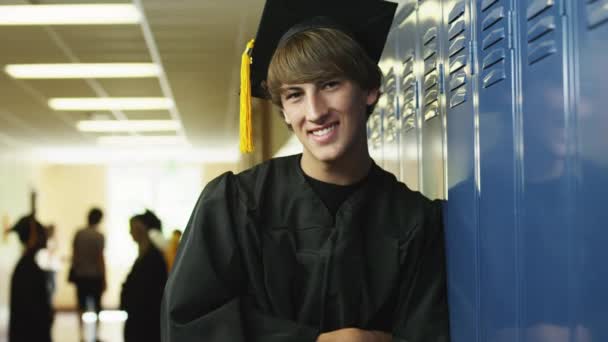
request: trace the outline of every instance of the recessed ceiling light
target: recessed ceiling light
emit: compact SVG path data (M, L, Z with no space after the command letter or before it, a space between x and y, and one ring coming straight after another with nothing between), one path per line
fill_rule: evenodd
M5 66L5 72L15 79L54 79L77 78L128 78L155 77L160 74L160 69L155 63L69 63L65 64L11 64Z
M94 25L117 24L135 24L141 22L141 15L137 8L132 4L55 4L53 5L6 5L0 6L0 25Z
M140 132L150 132L175 131L180 128L179 122L172 120L84 120L77 123L77 130L85 132L129 132L133 131Z
M158 146L186 145L186 141L183 137L179 136L102 136L97 139L97 143L100 145L113 146L153 145Z
M105 110L166 110L174 107L174 103L171 99L159 97L144 97L140 98L130 97L124 97L122 98L55 98L49 99L48 104L53 110L72 111Z

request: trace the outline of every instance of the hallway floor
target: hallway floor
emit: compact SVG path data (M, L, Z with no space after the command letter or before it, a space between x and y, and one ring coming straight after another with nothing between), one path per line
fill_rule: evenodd
M52 333L53 338L53 342L79 342L78 323L77 313L73 312L58 312L55 317ZM123 331L124 321L119 318L110 317L109 319L102 319L99 328L99 340L103 342L123 342ZM8 340L6 326L8 322L0 322L0 342L7 342ZM86 342L93 341L91 338L91 330L94 324L92 323L87 324L88 330L87 338Z

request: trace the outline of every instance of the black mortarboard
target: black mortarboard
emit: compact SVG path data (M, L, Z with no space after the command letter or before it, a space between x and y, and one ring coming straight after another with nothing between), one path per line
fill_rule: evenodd
M391 2L376 0L291 0L267 0L258 29L252 54L251 74L252 96L264 98L266 94L261 84L265 80L270 61L279 42L297 33L311 29L321 27L337 28L352 36L364 49L373 61L378 62L382 53L393 18L397 4Z
M28 215L23 217L13 226L11 230L16 232L19 237L20 241L25 245L29 245L33 244L39 247L43 247L46 239L46 232L44 227L31 215Z
M315 28L324 27L337 28L352 36L375 62L379 62L392 22L398 4L392 2L376 0L267 0L262 15L254 45L251 41L246 52L252 57L250 59L243 55L243 64L251 63L250 70L241 70L241 149L247 151L247 147L243 148L244 139L243 135L251 134L250 123L250 117L245 117L244 112L250 110L250 96L266 98L267 94L263 86L271 59L279 43L297 33ZM250 83L249 87L244 87L243 83Z

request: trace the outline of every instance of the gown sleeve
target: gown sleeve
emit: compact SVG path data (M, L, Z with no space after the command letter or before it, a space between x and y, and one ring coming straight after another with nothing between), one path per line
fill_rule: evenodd
M161 312L161 335L164 342L185 342L194 341L217 342L237 342L266 341L271 342L304 341L311 342L317 339L315 333L291 321L266 315L254 309L245 295L247 283L246 269L244 269L238 242L237 230L242 228L246 214L240 206L234 176L229 172L209 183L201 195L194 209L180 245L173 268L166 285Z
M427 208L423 221L411 237L405 249L402 272L400 279L397 309L393 324L393 335L394 341L403 342L408 341L449 342L449 319L447 299L445 247L440 201L435 201Z

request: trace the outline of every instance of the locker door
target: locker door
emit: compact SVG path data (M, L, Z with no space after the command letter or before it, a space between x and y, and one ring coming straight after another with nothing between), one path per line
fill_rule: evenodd
M441 42L443 38L440 33L441 27L441 2L437 0L425 0L420 3L418 12L419 20L418 39L421 47L422 67L422 76L420 89L422 101L421 105L422 121L421 140L422 144L421 151L422 173L422 191L428 198L445 198L444 142L443 111L441 104L443 100L441 82L443 65L440 50Z
M448 243L447 251L452 338L453 341L476 341L476 331L475 326L478 318L477 283L478 275L477 268L476 241L478 233L477 218L477 194L475 184L475 144L476 140L475 119L475 109L473 105L474 83L472 77L471 45L472 34L470 1L462 0L443 1L443 36L445 37L443 51L446 51L445 83L447 136L448 164L447 170L448 200L446 215L446 236Z
M384 50L381 63L380 63L383 73L383 94L380 103L384 111L383 120L383 149L384 169L392 173L397 177L400 177L400 155L399 151L400 145L400 137L399 133L400 127L400 117L397 94L398 88L396 71L399 67L396 56L397 32L393 29L389 34Z
M384 167L383 152L383 136L382 138L383 130L382 124L383 120L383 110L379 102L379 104L375 108L373 113L369 117L367 122L367 126L368 148L371 156L374 160L380 167Z
M576 216L574 220L576 227L574 234L574 249L584 252L582 267L574 268L572 278L580 280L578 309L573 317L584 328L594 341L608 341L608 272L604 262L608 259L608 212L604 203L608 190L608 142L606 135L608 128L608 116L606 112L608 108L608 70L605 65L608 60L608 0L580 0L572 3L577 15L574 27L575 52L578 56L575 94L576 94L575 126L574 138L577 145L575 160L574 176L577 191L574 202Z
M478 69L479 147L480 151L479 166L480 193L479 208L480 313L480 331L481 341L494 341L500 337L513 341L518 340L514 329L517 325L517 282L515 244L517 236L517 229L515 217L515 157L513 133L514 129L516 80L513 74L514 66L514 55L512 31L511 0L476 0L476 18L478 57Z
M398 40L397 59L401 64L401 76L399 82L398 101L400 106L401 120L400 140L401 142L400 156L401 162L401 180L411 189L416 190L420 190L419 177L420 170L419 155L419 136L418 132L419 124L419 101L418 97L419 81L420 76L415 67L415 64L419 57L417 51L419 51L416 44L417 31L417 16L416 11L409 10L407 14L399 13L396 18L406 18L397 24Z
M572 284L570 265L577 256L568 240L573 232L570 200L571 194L568 171L572 167L568 164L566 142L566 121L568 113L564 105L569 100L565 91L565 77L564 70L566 66L564 21L563 8L558 0L525 0L520 2L518 10L522 88L522 130L523 144L522 165L523 177L521 199L521 227L517 241L521 295L520 308L520 320L530 342L542 341L552 334L559 336L569 333L572 296L569 288Z

